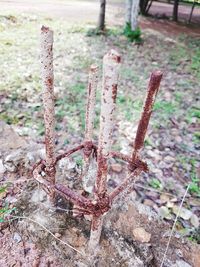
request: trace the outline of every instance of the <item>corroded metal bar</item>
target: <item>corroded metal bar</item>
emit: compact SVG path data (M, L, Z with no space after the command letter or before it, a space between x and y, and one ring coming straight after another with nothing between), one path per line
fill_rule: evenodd
M112 50L104 56L103 63L103 84L101 100L100 128L99 141L97 156L98 169L97 173L96 182L96 192L98 196L102 196L106 193L107 171L108 167L107 166L107 158L108 160L111 144L112 133L113 127L113 115L115 108L118 81L120 61L121 59L120 55L114 50Z
M98 165L95 188L95 191L97 202L101 202L102 200L106 199L107 183L107 175L108 171L107 160L108 160L111 146L113 125L113 115L115 108L116 99L118 82L119 70L120 63L121 59L120 55L114 50L112 50L104 56L103 63L103 84L101 100L100 128L99 141L97 155L97 165ZM90 236L89 248L95 250L99 243L102 227L103 221L103 217L101 213L97 216L93 213Z
M92 141L96 92L98 67L94 65L91 66L89 75L87 104L86 113L86 121L85 138L84 143L56 157L54 141L55 141L55 122L53 76L53 32L47 27L42 26L41 31L41 65L43 93L45 131L46 157L46 161L41 161L34 166L33 173L34 178L40 183L49 196L53 197L56 191L74 204L75 210L80 211L81 214L87 214L92 215L91 233L90 237L89 246L90 250L95 250L99 243L102 227L104 215L111 207L111 204L117 197L121 193L127 194L127 191L142 171L146 172L148 168L146 163L140 160L139 153L144 144L145 137L153 107L162 77L161 71L153 72L151 75L146 98L143 110L137 131L132 155L130 157L119 152L111 151L114 113L116 100L120 61L120 56L114 49L105 55L103 61L103 81L101 101L100 128L98 149ZM86 197L75 192L67 186L55 183L55 166L58 161L82 149L83 150L86 169L89 169L91 151L97 155L97 171L94 195L94 199ZM108 195L107 190L108 160L110 157L117 158L128 163L129 173L128 177L116 188Z
M97 65L91 65L89 75L87 93L87 98L86 113L85 132L85 141L91 141L92 139L93 132L93 128L95 112L95 108L96 94L98 79L98 69L99 69Z
M74 204L85 209L89 209L93 205L91 201L83 196L80 195L75 192L66 186L64 186L60 184L55 184L55 189L59 192L63 194L66 198Z
M55 166L55 121L54 98L54 87L53 82L54 84L53 65L53 31L48 28L49 27L42 26L41 31L41 43L40 41L41 49L41 53L40 57L41 61L41 74L42 78L43 96L44 113L45 133L46 160L46 169L48 176L48 180L53 184L55 184L55 171L56 173Z
M141 173L143 170L143 168L138 167L140 168L135 169L124 181L109 194L110 202L112 203L113 201L119 194L124 193L125 190L128 189L128 188L135 180Z
M63 158L67 157L76 152L84 148L84 144L82 144L78 146L70 150L69 150L66 152L56 157L55 163L56 163Z
M138 127L134 144L134 148L132 156L133 163L136 158L138 158L139 152L143 146L144 144L145 137L149 123L150 118L152 113L153 107L157 93L159 89L160 83L163 75L161 71L156 71L151 74L151 75L149 83L148 88L147 94L140 121Z
M91 154L93 150L92 137L93 139L93 129L94 125L95 109L96 95L98 80L98 66L93 64L90 68L88 83L87 94L86 116L85 127L85 134L84 151L83 149L84 157L84 163L82 177L82 183L83 187L86 192L89 192L93 190L93 186L88 186L88 184L94 185L94 174L91 170L93 158L92 159ZM89 188L91 187L92 189Z
M132 162L132 158L127 155L124 154L119 152L113 151L111 151L110 154L111 158L115 158L125 161L125 162L130 163Z

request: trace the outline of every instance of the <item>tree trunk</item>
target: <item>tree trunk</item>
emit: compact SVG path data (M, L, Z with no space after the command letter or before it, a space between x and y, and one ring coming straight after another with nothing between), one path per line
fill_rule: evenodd
M139 5L139 0L132 0L132 4L131 15L131 27L132 31L135 31L138 26L138 21Z
M102 31L105 29L105 18L106 4L106 0L100 0L100 8L99 19L97 28Z
M173 15L173 19L174 21L178 21L178 12L179 0L175 0L174 2Z
M132 0L126 0L126 10L125 19L126 23L130 23L131 25L131 16L132 4Z
M140 11L142 15L147 15L147 8L149 0L140 0Z

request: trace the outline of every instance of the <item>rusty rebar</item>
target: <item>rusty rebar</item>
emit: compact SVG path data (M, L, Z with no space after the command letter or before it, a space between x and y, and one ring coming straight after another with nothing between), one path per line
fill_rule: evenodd
M93 130L95 113L95 109L96 95L98 80L98 66L93 64L90 68L88 81L87 96L86 112L85 129L85 141L91 141L93 137Z
M163 75L161 71L156 71L151 74L151 75L148 87L147 94L144 105L143 110L139 124L137 129L136 136L133 149L132 160L134 162L138 156L139 152L144 145L145 136L146 134L149 123L153 108L153 106L157 93L159 89L160 83Z
M62 154L57 156L55 162L55 164L60 160L63 158L67 157L76 152L84 148L84 144L80 144L82 145L76 146L76 147L69 150Z
M86 209L92 206L93 205L91 201L91 200L88 199L81 195L80 195L72 190L68 187L61 184L55 184L55 189L63 195L71 202L76 205L85 209Z
M98 148L92 141L94 117L95 102L97 83L97 78L98 67L94 65L91 66L89 75L86 114L86 120L85 139L83 143L71 149L56 157L54 144L55 138L54 128L55 124L54 97L53 78L53 32L47 27L41 27L41 64L43 93L45 133L46 161L42 160L34 166L33 173L34 178L40 183L45 191L51 196L56 192L60 194L72 203L77 211L83 214L92 216L91 231L89 245L90 249L95 249L99 243L103 221L103 216L111 207L112 202L116 199L119 194L123 193L127 194L127 191L142 171L147 172L148 170L147 164L140 159L139 153L143 146L153 106L159 87L162 77L162 73L158 71L152 73L150 79L148 87L147 94L137 131L132 155L128 156L119 152L111 151L113 124L119 72L120 60L120 56L114 49L104 56L103 65L103 81L101 101L100 128ZM58 161L73 154L79 150L83 150L83 154L87 169L89 166L91 153L96 154L97 166L97 171L94 195L87 197L79 194L68 187L55 182L55 166ZM116 188L109 194L107 192L108 158L116 158L125 161L128 165L129 173L127 178Z
M98 196L103 196L106 191L107 175L108 169L107 162L109 155L111 145L112 141L113 121L113 117L114 113L116 100L119 70L120 62L121 58L119 54L115 50L111 50L109 53L104 56L103 63L103 76L102 87L101 105L100 124L99 145L98 143L97 161L98 167L96 181L96 192Z
M119 73L119 69L121 58L119 54L114 50L112 50L104 56L103 63L103 77L102 86L101 105L100 124L100 128L99 141L97 155L97 172L95 188L95 196L98 202L100 202L107 198L107 185L108 163L109 155L112 142L112 133L114 124L113 124L115 105L116 101L118 81ZM103 218L101 213L98 217L94 214L92 218L91 231L90 235L89 248L95 248L98 246L102 228Z
M55 171L56 173L55 166L55 121L54 98L55 100L54 93L54 85L53 62L53 31L48 28L49 27L42 26L41 31L41 43L40 41L41 48L41 52L40 56L41 62L41 74L42 78L43 96L44 115L45 131L45 137L46 159L46 165L47 179L53 184L55 184Z
M84 190L88 192L93 191L93 187L87 185L89 184L94 185L94 174L91 170L93 158L92 149L93 151L93 146L92 142L93 136L94 121L95 115L95 109L96 95L98 80L98 70L99 70L98 66L93 64L90 68L88 81L87 94L86 114L85 127L85 134L84 151L83 149L84 157L84 163L82 175L82 183Z
M137 164L134 169L123 182L112 191L109 195L110 202L112 203L115 198L120 194L124 192L135 180L143 171L146 172L148 171L148 168L146 163L138 160Z

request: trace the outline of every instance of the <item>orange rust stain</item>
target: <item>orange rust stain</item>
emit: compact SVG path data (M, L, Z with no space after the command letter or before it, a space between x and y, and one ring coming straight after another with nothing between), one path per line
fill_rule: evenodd
M116 103L117 91L117 84L113 84L112 87L112 98L114 103Z
M46 81L46 83L48 87L52 87L53 83L53 79L52 78L48 78Z

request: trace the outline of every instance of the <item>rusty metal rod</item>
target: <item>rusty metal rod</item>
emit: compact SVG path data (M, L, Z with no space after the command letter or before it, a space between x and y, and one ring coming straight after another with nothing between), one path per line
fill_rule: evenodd
M147 94L144 105L143 110L139 124L137 129L136 136L134 144L132 156L132 160L133 162L138 158L139 154L139 152L144 145L145 136L146 134L149 123L153 108L153 104L154 104L157 93L159 89L160 83L163 75L161 71L156 71L151 74L151 75L148 87Z

